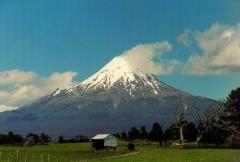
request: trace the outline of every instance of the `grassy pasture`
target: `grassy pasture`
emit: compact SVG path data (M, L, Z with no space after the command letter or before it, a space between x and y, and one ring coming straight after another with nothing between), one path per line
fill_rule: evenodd
M126 148L127 142L120 142L120 146L116 152L104 152L104 151L95 153L90 151L90 143L74 144L52 144L48 146L42 146L20 147L0 146L0 162L65 162L240 162L240 150L222 149L177 149L161 148L154 143L148 144L136 143L136 151L132 152L127 151Z

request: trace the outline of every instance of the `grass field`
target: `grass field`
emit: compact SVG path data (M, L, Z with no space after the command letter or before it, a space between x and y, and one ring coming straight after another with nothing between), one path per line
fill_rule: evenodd
M175 149L161 148L155 144L148 145L144 145L138 142L136 146L136 151L132 152L127 151L126 148L127 143L121 141L118 151L114 152L101 152L95 153L90 151L90 143L76 144L52 144L48 146L17 147L10 147L4 146L0 147L0 162L65 162L127 162L240 162L240 150L220 149ZM17 154L17 149L18 151L18 157Z

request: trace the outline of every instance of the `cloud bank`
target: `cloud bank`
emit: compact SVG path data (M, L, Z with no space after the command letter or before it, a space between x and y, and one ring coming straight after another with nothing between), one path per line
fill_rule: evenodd
M203 31L195 31L191 29L187 29L177 37L177 42L182 45L189 49L194 50L194 53L183 53L190 50L182 51L181 55L182 54L189 55L186 59L181 61L176 59L167 59L169 55L173 50L172 45L167 41L160 42L148 44L140 44L135 46L129 50L125 51L121 56L132 66L136 69L149 73L157 75L165 75L175 73L179 73L183 75L224 75L232 73L236 73L240 72L240 25L231 25L216 23Z
M202 32L200 31L195 31L190 34L192 34L197 45L202 52L197 54L191 55L190 56L182 69L184 74L203 75L219 75L232 73L236 72L240 72L240 25L234 26L223 24L216 23L209 28Z
M163 55L172 50L172 46L169 42L165 41L164 42L160 42L148 44L140 44L124 52L121 56L123 58L129 63L133 69L137 71L137 70L152 74L159 75L169 74L173 72L174 68L178 63L178 61L173 59L171 60L167 60L162 58Z
M55 72L48 77L43 77L34 72L30 71L10 70L12 71L8 71L0 72L0 112L15 109L33 101L53 91L58 88L69 86L74 84L73 78L78 74L75 72L70 71L62 73Z

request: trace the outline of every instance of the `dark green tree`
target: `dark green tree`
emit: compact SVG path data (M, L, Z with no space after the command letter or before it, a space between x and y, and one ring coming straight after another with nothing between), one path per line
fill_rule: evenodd
M86 136L82 135L78 135L75 137L75 141L78 142L82 143L85 142L89 142L89 138Z
M66 142L62 135L60 137L59 135L58 142L59 143L65 143Z
M47 143L51 142L51 138L46 134L45 133L41 133L40 138L41 142L43 143Z
M165 141L174 140L174 141L176 140L180 140L179 125L178 123L174 123L167 129L166 130L164 134L164 139Z
M120 138L124 140L128 140L128 137L126 132L125 131L121 133Z
M132 127L130 131L128 132L128 136L129 140L140 139L140 132L136 127Z
M189 141L193 142L191 141L196 141L197 135L198 131L197 133L197 128L196 128L194 123L192 122L190 122L187 124L186 125L183 129L184 134L185 136L185 140Z
M197 130L193 122L183 121L182 120L182 125L183 125L182 129L184 136L184 140L187 141L195 141L197 137ZM179 124L177 123L175 123L165 131L164 137L166 141L171 140L181 140L180 134L181 135L179 132Z
M236 89L231 91L231 92L228 96L226 101L224 102L224 106L225 108L223 112L220 117L220 120L222 127L227 133L226 133L227 135L225 143L226 144L230 146L236 147L240 147L240 87Z
M26 137L26 139L31 139L33 146L34 144L38 144L42 143L42 141L41 137L37 134L33 133L29 133Z
M153 141L162 141L163 139L163 132L162 127L158 124L160 123L154 123L152 127L152 129L150 133L149 134L149 139Z
M143 140L148 138L148 133L145 126L141 126L140 131L140 138Z
M0 134L0 144L7 144L18 145L22 145L24 141L24 138L20 135L12 133L14 132L10 132L6 135L2 134Z

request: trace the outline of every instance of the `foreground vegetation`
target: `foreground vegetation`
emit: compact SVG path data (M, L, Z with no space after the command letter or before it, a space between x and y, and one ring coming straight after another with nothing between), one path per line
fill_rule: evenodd
M3 162L80 162L80 161L84 162L88 161L89 162L148 162L201 162L237 162L240 158L240 150L222 149L174 149L159 147L157 143L150 142L152 143L135 142L136 147L136 151L127 151L127 142L120 142L118 150L114 152L108 151L92 152L90 148L90 143L86 143L64 144L59 144L41 145L24 147L8 146L4 146L0 147L0 154L1 152L0 161ZM18 149L18 155L16 154Z

